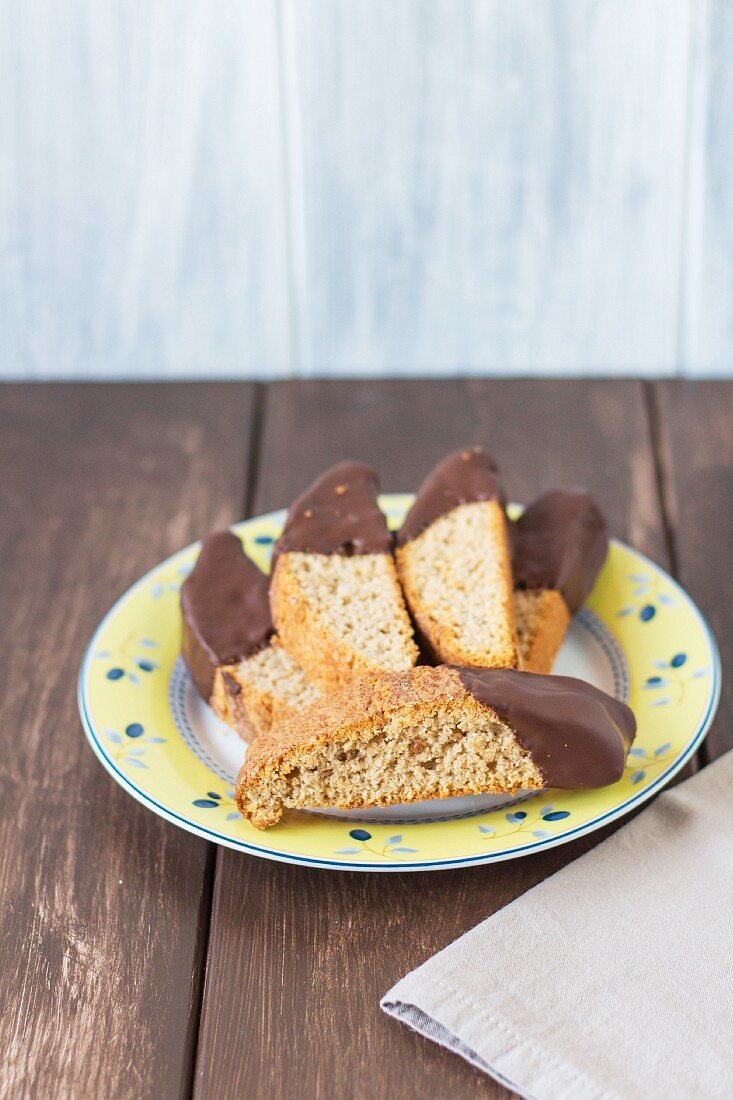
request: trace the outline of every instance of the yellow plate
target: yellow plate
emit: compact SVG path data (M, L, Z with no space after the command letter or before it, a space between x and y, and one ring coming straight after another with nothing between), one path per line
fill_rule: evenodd
M180 658L179 588L198 555L196 543L158 565L118 600L97 629L84 658L79 679L79 707L86 734L97 756L121 786L158 815L204 838L266 858L313 866L379 871L424 870L485 863L512 858L557 845L598 828L634 808L664 786L699 746L712 720L720 694L720 664L715 641L700 612L679 585L647 558L615 540L589 601L574 620L555 671L583 676L628 701L637 716L638 732L623 778L611 787L582 791L547 790L510 806L435 820L373 821L365 814L342 817L288 812L279 826L259 833L240 817L233 802L233 783L245 746L219 722L194 693ZM250 556L265 570L285 516L282 511L250 519L234 527ZM392 529L399 526L413 496L391 493L379 499Z

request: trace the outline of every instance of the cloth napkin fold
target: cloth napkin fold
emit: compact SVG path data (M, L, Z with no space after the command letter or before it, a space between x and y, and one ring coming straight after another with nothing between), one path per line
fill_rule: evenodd
M536 1100L607 1100L733 1097L733 751L676 788L660 796L644 813L597 847L491 917L398 982L382 1001L383 1010L427 1037L451 1049L522 1096Z

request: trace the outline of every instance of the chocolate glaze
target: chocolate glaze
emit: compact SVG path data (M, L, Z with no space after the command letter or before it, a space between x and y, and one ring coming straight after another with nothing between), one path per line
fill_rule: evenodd
M494 500L504 504L504 496L496 465L480 447L471 447L450 454L437 465L421 484L414 502L396 536L396 546L402 546L419 535L436 520L462 504Z
M607 554L608 540L605 520L591 495L583 489L569 488L548 492L532 503L517 521L510 525L515 585L520 588L536 589L546 588L559 590L572 613L579 609L590 592Z
M379 485L376 473L368 467L357 462L345 461L327 470L292 503L285 526L274 550L272 570L281 553L296 551L315 554L348 556L391 553L391 538L384 516L377 504Z
M622 776L627 755L636 733L636 720L630 707L579 679L502 669L476 669L455 667L462 683L479 703L493 710L511 727L520 743L530 754L546 780L546 785L567 789L592 788L611 784Z
M235 664L264 648L274 631L268 597L268 579L245 554L240 539L228 530L211 535L204 540L195 567L183 583L181 593L181 606L183 622L182 649L184 660L201 695L208 700L211 694L216 669L223 665Z

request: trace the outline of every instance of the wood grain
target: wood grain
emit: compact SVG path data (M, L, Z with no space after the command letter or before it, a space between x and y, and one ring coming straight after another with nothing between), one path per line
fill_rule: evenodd
M0 616L3 626L0 713L0 893L2 900L0 1011L0 1094L10 1097L175 1097L187 1089L197 1025L200 972L208 912L207 845L153 815L126 795L101 768L84 739L76 708L76 678L84 649L99 618L132 581L162 558L211 527L237 518L243 500L253 396L253 386L5 386L0 393L0 549L4 578L0 591Z
M232 1095L283 1098L294 1095L325 1100L335 1096L374 1098L506 1097L506 1091L461 1061L380 1014L378 1000L397 978L596 842L598 834L571 845L514 862L437 874L381 875L320 871L276 865L222 849L218 859L195 1085L196 1100ZM376 464L386 490L411 489L442 453L467 443L481 443L501 461L511 497L523 500L554 484L585 482L598 495L614 532L666 564L661 516L642 385L631 382L462 382L283 383L268 388L255 508L284 506L324 466L346 455Z
M662 466L671 525L675 534L675 553L678 577L706 616L718 641L723 666L722 693L719 711L706 742L707 752L711 759L733 748L733 695L731 655L733 651L733 604L731 600L731 546L733 542L733 382L696 382L674 381L654 385L659 419Z
M18 378L234 377L266 371L271 378L288 372L290 357L288 271L275 0L217 0L216 4L180 2L111 6L80 0L69 6L40 0L29 7L0 4L0 240L4 262L0 282L1 375Z
M676 366L689 52L689 0L648 0L632 6L623 0L559 0L530 4L507 4L500 0L401 0L351 0L284 0L283 41L294 280L301 365L305 374L551 373L672 372Z

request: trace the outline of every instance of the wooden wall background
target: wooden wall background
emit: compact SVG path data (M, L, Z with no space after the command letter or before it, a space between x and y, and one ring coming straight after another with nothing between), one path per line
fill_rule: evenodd
M0 375L20 378L201 377L486 373L727 374L733 365L733 2L720 0L155 0L101 3L96 0L0 0Z

